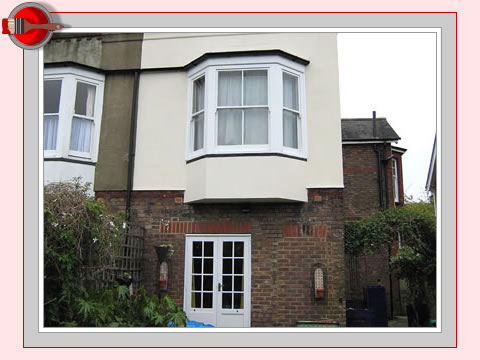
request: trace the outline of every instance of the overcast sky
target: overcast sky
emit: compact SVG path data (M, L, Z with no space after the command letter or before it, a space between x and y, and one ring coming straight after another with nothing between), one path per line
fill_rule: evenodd
M423 197L427 175L436 129L436 41L435 34L417 33L406 34L382 33L375 34L355 33L338 34L339 70L340 80L341 118L364 117L371 117L374 109L378 117L385 117L402 139L395 145L408 149L403 158L403 176L405 193L416 198Z

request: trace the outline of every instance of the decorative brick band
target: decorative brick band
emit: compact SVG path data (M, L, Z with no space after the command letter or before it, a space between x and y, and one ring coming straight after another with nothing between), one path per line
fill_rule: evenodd
M282 228L283 237L312 237L325 239L327 234L328 226L324 225L297 224L290 225L283 225Z
M251 224L247 223L221 222L210 222L176 221L171 221L169 222L162 222L160 229L160 233L201 234L235 234L252 233Z

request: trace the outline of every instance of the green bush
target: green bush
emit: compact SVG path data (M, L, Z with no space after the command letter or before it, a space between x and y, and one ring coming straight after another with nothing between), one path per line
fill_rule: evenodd
M167 295L160 302L157 297L148 297L142 289L131 297L127 286L116 286L110 289L93 289L91 280L112 266L124 239L126 225L123 217L110 211L104 203L97 201L88 194L89 184L81 184L80 178L69 182L51 184L44 187L44 312L45 326L166 326L170 324L177 326L185 326L186 316Z
M65 323L65 326L98 327L162 327L169 326L184 327L187 319L185 314L173 301L170 297L166 296L160 301L158 297L146 295L144 289L139 290L132 296L129 295L129 289L125 286L118 286L111 289L91 290L83 289L83 296L76 298L75 314L74 320Z

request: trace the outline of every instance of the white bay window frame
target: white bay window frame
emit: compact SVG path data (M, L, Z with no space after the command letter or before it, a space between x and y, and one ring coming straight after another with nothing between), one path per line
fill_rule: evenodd
M68 158L81 161L96 162L97 160L99 136L103 102L104 80L103 74L74 67L53 67L44 69L44 81L55 80L61 80L60 102L59 106L57 130L57 139L55 150L44 150L44 158ZM90 142L88 151L76 151L71 149L72 126L75 117L87 121L91 121L90 128ZM77 86L78 82L95 87L95 96L92 115L85 115L75 114L75 106Z
M286 58L276 55L264 55L260 56L239 56L209 59L205 60L188 71L187 119L186 162L200 157L209 156L261 154L278 154L303 159L307 159L307 126L305 80L305 66ZM267 144L243 144L243 113L242 116L242 145L218 145L218 111L226 108L246 109L267 108ZM240 106L218 106L219 76L220 71L248 71L251 70L267 70L267 105L246 105L242 102ZM293 148L283 145L283 72L298 78L298 119L297 124L298 148ZM193 82L203 76L205 77L204 140L203 148L194 150L194 130L192 124Z

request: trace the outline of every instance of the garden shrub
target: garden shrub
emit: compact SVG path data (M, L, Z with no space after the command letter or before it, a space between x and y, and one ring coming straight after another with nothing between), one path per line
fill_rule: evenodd
M93 279L112 266L124 240L126 225L122 215L112 213L105 204L94 199L88 192L89 184L82 184L78 178L72 181L46 185L44 189L44 320L45 326L166 326L170 324L176 326L185 326L186 316L169 297L165 296L161 301L156 297L146 295L143 289L131 296L127 287L117 284L113 288L95 289Z

